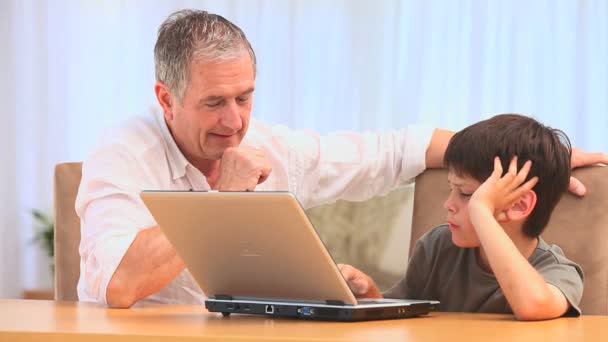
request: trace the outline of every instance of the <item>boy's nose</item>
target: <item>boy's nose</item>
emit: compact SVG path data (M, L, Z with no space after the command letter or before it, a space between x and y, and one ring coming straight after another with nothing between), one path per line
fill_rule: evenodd
M451 195L452 197L451 193L445 201L444 200L443 206L447 211L453 213L456 211L451 200Z

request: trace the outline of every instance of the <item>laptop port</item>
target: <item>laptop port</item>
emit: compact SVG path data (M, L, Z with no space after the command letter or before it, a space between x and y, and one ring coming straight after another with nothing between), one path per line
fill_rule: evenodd
M249 311L251 310L249 305L248 304L244 304L241 306L243 311Z
M310 316L314 315L315 311L314 308L306 307L302 307L299 311L299 313L303 316Z
M265 313L268 314L273 314L274 312L274 306L272 305L266 305L265 308Z
M226 304L226 309L229 310L234 310L234 304L230 303L231 304Z

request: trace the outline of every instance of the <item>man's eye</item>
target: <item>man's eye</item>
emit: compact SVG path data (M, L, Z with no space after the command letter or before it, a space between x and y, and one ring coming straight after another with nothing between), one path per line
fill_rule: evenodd
M222 103L220 102L216 102L212 103L206 103L205 105L210 108L214 108L219 106Z
M239 102L244 103L248 101L249 100L249 96L245 96L247 97L238 97L237 100Z

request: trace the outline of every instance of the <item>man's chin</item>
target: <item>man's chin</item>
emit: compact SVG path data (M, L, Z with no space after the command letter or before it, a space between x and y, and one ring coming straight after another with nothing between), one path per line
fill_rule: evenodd
M206 154L210 160L221 160L224 153L227 149L232 147L234 146L228 146L226 147L206 149Z

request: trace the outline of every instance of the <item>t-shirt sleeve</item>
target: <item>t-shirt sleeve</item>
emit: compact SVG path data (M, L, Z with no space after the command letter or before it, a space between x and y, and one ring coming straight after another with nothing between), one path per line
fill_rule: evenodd
M570 305L570 307L564 316L580 316L582 312L579 306L582 296L584 275L580 266L566 258L557 246L552 246L552 253L547 253L547 257L534 266L547 283L557 287L564 295Z

